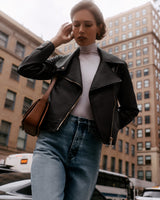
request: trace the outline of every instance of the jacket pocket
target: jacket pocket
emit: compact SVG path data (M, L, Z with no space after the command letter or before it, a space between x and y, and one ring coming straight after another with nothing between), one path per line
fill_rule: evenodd
M120 128L119 113L117 110L115 110L114 115L113 121L113 125L112 134L113 140L112 144L115 145L117 138L118 132Z

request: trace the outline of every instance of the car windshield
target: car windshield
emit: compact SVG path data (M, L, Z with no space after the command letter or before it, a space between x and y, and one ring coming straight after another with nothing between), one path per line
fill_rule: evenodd
M160 189L159 191L155 190L147 190L149 191L144 191L143 196L146 197L155 197L155 198L159 197L160 199Z

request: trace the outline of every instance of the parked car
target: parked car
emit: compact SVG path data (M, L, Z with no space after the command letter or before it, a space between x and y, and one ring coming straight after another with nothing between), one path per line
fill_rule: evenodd
M31 183L30 177L30 173L13 172L11 173L6 173L0 174L0 200L16 200L32 200ZM93 195L91 200L106 200L106 198L95 188Z
M136 200L160 200L160 186L155 186L153 187L145 188L143 192L142 196L138 196L137 195Z

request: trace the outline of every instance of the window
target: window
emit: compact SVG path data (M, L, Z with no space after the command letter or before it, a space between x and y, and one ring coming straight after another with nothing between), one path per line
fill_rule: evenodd
M136 30L136 36L140 35L140 30Z
M141 50L139 49L137 51L136 49L136 54L137 58L139 56L141 56Z
M122 27L122 31L126 31L126 25L123 25Z
M150 116L145 116L145 124L149 124L150 122Z
M137 100L142 100L142 94L143 93L139 92L137 94Z
M135 137L135 130L133 129L131 129L131 134L133 140Z
M129 133L129 127L126 127L126 134L128 137Z
M126 22L126 17L124 17L126 16L122 17L122 22Z
M133 42L129 42L128 45L128 49L131 49L133 46Z
M135 145L131 145L131 154L134 158L135 154Z
M143 143L142 142L138 142L137 145L137 151L142 151L143 149Z
M149 74L149 69L148 68L144 69L143 73L144 71L144 76L150 75Z
M141 64L141 60L136 60L136 66L140 66Z
M119 24L118 20L115 21L115 26L118 26Z
M10 90L8 90L7 93L5 101L5 106L4 104L5 108L11 109L9 110L14 110L15 101L16 97L16 93Z
M122 48L123 51L126 50L126 44L124 44L123 43Z
M146 87L144 88L149 87L149 80L144 80L144 87Z
M152 156L148 155L146 156L145 157L145 164L147 165L151 165L151 157Z
M140 26L140 21L136 21L136 26Z
M7 145L8 144L8 140L11 124L12 123L7 122L2 120L1 122L0 129L0 144L3 145Z
M126 161L125 165L126 165L125 169L126 167L125 172L125 173L128 177L129 175L129 162Z
M8 39L8 35L0 31L0 45L6 48L7 47Z
M122 36L122 40L125 40L126 38L126 34L123 34Z
M139 170L137 174L138 175L138 179L143 180L144 180L144 172L141 170Z
M150 137L151 133L151 132L150 128L146 128L145 131L145 137Z
M147 44L148 42L148 38L143 38L143 44Z
M145 103L145 111L149 111L150 109L150 103Z
M115 43L119 41L118 35L116 38L115 36L115 40L114 38Z
M147 23L147 19L145 18L143 18L142 21L143 24L146 24Z
M141 43L140 40L136 40L136 46L140 46Z
M138 129L137 132L137 138L142 138L143 137L143 133L142 129Z
M26 135L25 130L24 132L20 126L19 133L17 141L17 148L22 149L24 150L26 146L27 133Z
M27 86L30 88L34 89L35 85L35 80L33 79L28 78L27 81Z
M138 78L142 76L141 70L137 70L136 73L136 77Z
M31 105L32 104L32 100L26 97L24 97L23 108L22 110L22 114L26 113L26 112Z
M137 81L137 89L143 88L142 87L142 82L141 81Z
M142 118L143 117L139 116L137 118L137 124L140 125L142 124Z
M137 159L137 164L139 165L143 165L143 156L138 156Z
M122 161L123 160L119 159L119 171L118 172L122 174Z
M122 140L118 140L118 148L119 152L122 152L123 150L123 141Z
M127 141L125 144L125 153L128 154L129 154L129 143Z
M145 91L144 94L144 99L146 99L150 98L150 96L149 91Z
M146 33L147 31L147 27L145 27L142 29L142 33Z
M133 57L133 52L128 52L128 59L134 58Z
M103 162L102 166L104 170L107 170L107 155L104 155L103 158Z
M114 172L115 172L115 158L113 157L111 157L111 171Z
M109 48L108 53L111 54L112 54L112 48Z
M16 45L15 52L19 57L23 58L24 56L25 50L25 46L19 42L17 42Z
M145 177L146 181L152 181L152 171L148 170L145 172Z
M122 54L121 58L122 60L126 60L126 54Z
M115 34L118 34L119 33L119 29L117 27L115 30Z
M3 62L4 64L4 59L0 57L0 73L2 72Z
M17 66L13 64L11 70L10 78L15 80L18 81L19 81L19 74L17 72L18 67Z
M143 50L143 55L147 55L148 53L148 47L145 47Z
M146 9L143 9L142 12L143 15L146 15L147 12Z
M138 104L137 106L140 112L142 111L142 104Z
M128 65L129 68L133 67L133 62L129 62Z
M151 148L151 142L145 142L145 148L146 150L150 150Z
M45 81L43 81L42 88L42 94L44 94L47 90L49 86L49 85L50 84Z
M135 164L132 163L132 177L135 177Z

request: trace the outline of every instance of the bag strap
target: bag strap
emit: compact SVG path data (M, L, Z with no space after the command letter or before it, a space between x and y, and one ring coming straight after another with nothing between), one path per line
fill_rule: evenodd
M54 78L51 82L47 90L43 96L42 99L44 99L46 102L48 99L52 89L54 86L57 79L57 77L54 77Z

